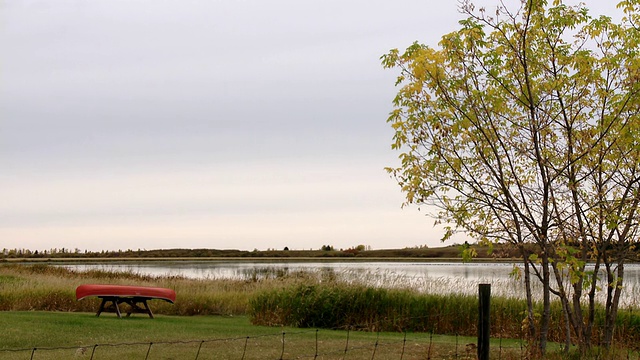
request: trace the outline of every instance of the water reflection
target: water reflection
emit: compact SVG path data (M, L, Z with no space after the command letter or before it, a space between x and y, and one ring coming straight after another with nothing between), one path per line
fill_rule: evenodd
M524 285L522 279L517 279L509 275L517 264L511 263L473 263L469 264L453 263L385 262L280 262L183 261L168 262L115 263L103 264L70 264L61 266L80 271L95 269L111 271L124 271L156 276L179 276L197 279L240 279L250 281L279 278L300 274L306 276L315 275L322 279L338 278L353 283L360 283L391 288L396 287L409 287L420 291L432 293L459 293L476 295L478 283L492 283L492 295L520 298L524 297ZM621 306L636 305L640 294L640 264L627 264L625 270L624 288ZM606 284L601 283L600 287L606 290ZM537 286L537 280L532 283Z

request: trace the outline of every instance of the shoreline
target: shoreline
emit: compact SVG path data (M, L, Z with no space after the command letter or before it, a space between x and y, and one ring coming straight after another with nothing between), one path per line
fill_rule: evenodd
M70 258L9 258L1 259L0 263L90 263L141 262L246 262L262 263L297 262L307 263L316 262L329 263L334 262L338 263L343 262L360 262L364 263L371 262L430 263L463 263L462 258L432 258L410 257L159 257L155 258L141 257L124 257L120 258L106 257L99 258L89 257L72 257ZM476 258L469 262L469 264L478 263L519 263L523 259L511 258Z

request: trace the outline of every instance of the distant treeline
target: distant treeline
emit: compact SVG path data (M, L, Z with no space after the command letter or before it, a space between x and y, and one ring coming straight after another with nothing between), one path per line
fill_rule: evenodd
M251 258L271 257L282 258L311 258L318 257L322 258L333 257L337 258L346 257L381 258L441 258L451 259L460 258L461 250L461 245L454 245L443 247L429 248L425 246L399 249L386 249L374 250L369 247L362 245L346 249L335 249L330 245L323 245L319 250L290 250L286 248L279 250L274 249L249 251L241 250L197 249L168 249L142 250L92 251L76 249L57 248L46 250L10 249L3 249L0 253L0 259L16 259L25 258L29 259L82 258L216 258L220 257ZM483 246L471 245L476 250L478 258L486 258L501 259L518 258L518 253L515 249L505 245L496 245L491 252L488 247Z

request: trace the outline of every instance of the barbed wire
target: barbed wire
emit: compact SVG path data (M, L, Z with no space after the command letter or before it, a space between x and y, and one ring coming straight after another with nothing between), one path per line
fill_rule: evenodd
M247 360L252 358L254 348L258 348L260 359L288 360L328 358L345 359L353 354L365 354L366 359L391 358L403 360L407 353L407 342L415 343L412 352L420 351L420 358L433 359L439 356L435 347L446 345L449 352L446 357L457 359L469 357L475 350L473 343L460 343L462 337L474 336L465 328L447 327L446 332L440 329L441 319L460 314L454 310L431 314L390 319L386 317L375 318L365 323L351 324L327 328L302 328L290 331L275 331L271 333L242 336L205 339L119 342L84 345L41 346L15 349L0 349L0 359L11 354L24 353L26 358L33 359L40 353L47 352L76 350L76 356L81 355L92 360L99 360L102 356L99 348L141 347L140 355L134 358L148 360L156 357L154 350L166 346L185 346L193 351L191 358L200 359L212 349L205 346L211 344L240 343L241 351L229 359ZM509 333L502 328L501 320L497 316L495 326L497 335L493 337L492 358L501 360L505 356L524 358L530 349L522 327L508 337L514 341L503 342L504 334ZM335 331L343 332L344 346L334 345L329 349L321 347L322 335L330 333L335 338ZM625 351L627 359L640 359L640 347L622 343L621 351ZM303 341L308 344L311 339L313 348L303 353L292 353L299 336L307 336ZM426 331L411 331L402 328L400 324L413 324L417 322L424 322ZM398 336L381 331L383 323L390 323L398 324ZM261 341L276 340L280 341L269 346L270 353L279 354L265 357L265 346ZM363 329L375 334L375 336L353 339L353 333L364 333ZM455 343L434 338L435 335L452 335ZM555 330L561 334L562 325Z
M403 330L397 332L403 335L398 339L397 335L382 334L380 324L390 319L382 318L363 324L352 324L325 329L311 328L292 331L281 331L265 334L206 339L122 342L108 343L101 343L78 346L44 346L16 349L0 349L0 360L4 354L24 352L32 360L38 353L47 352L76 350L77 355L88 356L90 360L99 360L100 356L99 348L133 347L137 346L142 347L139 358L147 360L155 357L153 349L163 346L175 346L182 345L191 346L196 360L201 359L205 351L205 345L212 343L225 343L238 342L242 343L242 349L234 359L246 360L251 358L251 340L258 340L279 339L280 343L278 350L279 355L269 359L278 360L316 359L329 357L345 359L350 355L356 353L368 353L367 358L373 360L379 357L388 359L390 350L397 349L393 358L403 359L407 352L407 342L416 343L423 354L422 358L432 359L435 353L434 346L437 342L434 337L437 333L437 319L448 314L436 314L395 319L398 323L414 321L421 321L430 322L431 331L425 332L411 332ZM344 332L344 347L340 346L329 349L321 349L321 334L339 331ZM295 347L297 336L303 336L313 334L312 339L314 347L308 352L300 354L288 354L288 350ZM455 344L453 358L457 359L468 355L469 351L462 352L459 342L461 334L457 332L449 335L455 335ZM353 340L352 333L363 333L362 329L372 329L376 329L374 338ZM498 359L500 359L505 349L522 353L527 348L515 346L505 347L500 339L499 346ZM276 350L277 345L273 345L272 351ZM387 352L382 355L383 350Z
M203 344L214 342L244 340L244 346L241 355L230 359L248 360L248 348L249 340L268 337L281 337L282 341L280 356L271 358L260 356L259 359L286 360L316 359L335 356L336 358L345 359L351 354L366 351L370 352L370 359L375 360L380 350L385 348L398 347L396 358L402 360L404 359L408 337L406 332L402 340L392 341L380 341L379 337L366 344L358 346L349 346L348 341L344 349L337 349L325 351L318 351L319 339L315 339L315 352L286 357L287 344L295 340L287 340L287 331L276 334L251 336L221 339L161 341L155 342L104 343L88 346L73 346L39 347L16 349L0 349L0 359L4 353L16 353L23 352L29 355L29 359L33 360L38 352L69 350L79 351L83 354L91 348L90 360L99 360L95 350L101 347L146 346L146 351L136 358L148 360L154 358L151 356L154 345L194 345L195 355L196 360L201 358ZM434 344L433 333L429 333L411 340L426 340L423 359L435 359L437 355L431 351ZM506 347L501 342L495 358L501 360L505 354L503 350L510 349L516 357L521 358L526 355L527 347L519 346ZM462 351L459 341L459 336L455 335L454 353L446 356L450 358L456 359L469 358L469 351L475 351L474 347L465 346L466 350ZM640 359L640 352L627 349L626 359ZM389 359L388 353L382 358Z

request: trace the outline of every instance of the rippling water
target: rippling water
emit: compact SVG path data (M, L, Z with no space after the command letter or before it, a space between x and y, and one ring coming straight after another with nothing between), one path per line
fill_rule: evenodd
M256 280L266 277L285 276L290 273L300 271L307 271L337 276L347 281L357 281L384 287L409 287L429 293L453 293L476 294L478 283L492 283L492 295L524 298L524 282L509 275L517 264L511 263L472 263L468 264L440 262L436 263L430 262L298 262L196 261L153 262L93 264L74 264L60 265L71 269L80 270L99 269L113 271L126 271L157 276L180 276L197 279L251 279ZM626 264L625 269L624 289L621 305L637 305L640 298L640 264ZM606 288L605 284L601 284L602 289Z

